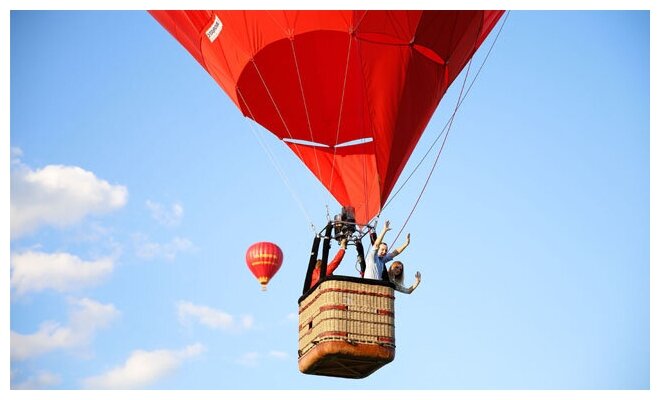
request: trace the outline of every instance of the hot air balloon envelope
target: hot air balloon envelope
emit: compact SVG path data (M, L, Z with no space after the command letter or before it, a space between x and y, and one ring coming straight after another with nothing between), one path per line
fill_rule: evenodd
M498 21L504 11L462 10L413 10L323 11L315 10L245 11L231 10L159 11L149 13L171 33L209 73L244 115L254 120L284 141L342 206L355 207L357 224L365 224L380 212L428 122L446 91Z
M255 276L262 286L262 290L266 290L267 285L272 278L277 272L281 266L283 261L283 254L281 249L276 244L269 242L259 242L250 246L246 253L246 262L251 272Z

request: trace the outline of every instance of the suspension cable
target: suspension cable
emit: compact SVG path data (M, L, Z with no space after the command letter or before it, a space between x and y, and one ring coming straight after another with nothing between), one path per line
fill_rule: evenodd
M297 56L294 44L293 35L290 39L291 48L297 75L299 86L300 91L302 98L308 129L310 136L312 142L316 142L314 136L310 118L308 106L307 105L305 93L303 88L302 79L299 67ZM318 158L316 147L312 145L312 148L316 164L317 172L318 175L321 176L321 170Z
M285 28L269 11L267 12L271 19L281 30L285 36L289 37L293 59L297 76L300 91L302 98L303 105L310 138L313 143L316 143L312 126L309 109L307 102L303 85L301 72L294 43L294 30ZM322 176L322 172L319 161L318 152L315 146L311 146L316 166L316 174L321 180ZM302 160L298 146L298 143L293 142L299 157ZM328 199L318 186L317 189L321 193L320 197ZM291 134L287 127L287 132L292 140L293 139ZM262 77L262 82L268 91L265 82ZM277 107L271 95L271 100L275 106L277 109ZM333 157L333 163L332 174L334 171L334 154ZM332 176L331 174L330 185L332 187ZM328 205L326 201L326 210L328 209ZM328 213L328 222L330 219Z
M439 160L441 154L444 148L454 120L459 108L467 96L483 68L494 46L497 41L510 12L507 12L503 21L477 72L465 92L465 96L463 94L473 59L470 58L463 83L460 90L455 108L445 127L438 136L422 159L414 169L408 178L404 182L404 183L395 193L385 205L383 210L399 192L412 176L421 164L442 135L446 128L446 133L432 167L418 196L411 210L404 223L401 227L392 243L394 244L400 236L415 210L425 191Z
M284 183L289 192L296 202L309 224L313 234L316 235L316 230L312 220L303 203L292 186L286 174L280 164L278 163L271 150L262 139L254 126L256 123L254 120L254 116L249 106L241 92L237 87L237 92L241 98L247 109L250 116L248 119L248 124L253 134L264 151L273 166Z
M294 139L275 100L258 67L253 57L250 61L254 67L274 107L284 127L289 138L290 139L294 140ZM297 143L291 142L294 146L299 158L301 159L303 158L298 147Z
M345 71L340 100L339 110L335 140L333 148L332 166L331 170L330 187L332 187L334 176L334 168L336 156L342 117L346 86L350 61L350 57L353 39L352 35L349 31L349 40L346 60Z
M298 143L295 142L290 130L271 92L269 87L266 82L257 65L256 61L252 57L251 61L261 81L263 86L267 93L285 129L287 134L292 141L291 143L294 150L300 160L304 160L303 159ZM298 69L298 64L295 55L295 50L292 42L292 49L298 77L302 93L302 86L300 73ZM295 194L294 196L301 206L305 215L312 227L314 226L310 218L300 200ZM315 157L317 161L317 168L320 176L320 169L317 156L316 155L316 149L313 148ZM308 110L305 101L305 110L307 116L308 114ZM241 97L246 105L248 104L241 94ZM311 128L311 123L309 127L311 136L312 133ZM313 229L315 234L316 234L314 227ZM303 102L304 100L304 93L303 95Z
M417 171L421 165L425 160L447 129L453 116L452 115L430 146L424 155L404 181L390 197L383 207L381 213L389 205ZM459 99L458 107L460 108L463 102L467 97L481 72L502 30L508 16L508 12L507 12L500 28L483 61L467 89L464 96Z
M309 224L313 234L316 234L316 229L304 205L291 185L287 176L283 169L276 160L270 148L265 143L254 127L256 119L255 121L254 115L246 99L239 88L238 84L232 75L231 78L237 93L245 106L249 114L249 121L247 123L252 133L266 154L273 166L284 183L287 189L298 205L304 216ZM253 58L252 62L260 77L276 109L277 107L259 71ZM227 62L225 51L221 51L221 53L225 58L225 62ZM282 119L282 124L283 123L288 133L288 128ZM278 114L282 117L278 109Z

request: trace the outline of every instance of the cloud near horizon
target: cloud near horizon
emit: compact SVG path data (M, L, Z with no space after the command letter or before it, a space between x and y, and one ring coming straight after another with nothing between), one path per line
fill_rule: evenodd
M236 332L244 331L252 328L254 324L254 318L250 315L244 315L238 318L221 310L215 309L207 306L194 304L187 301L179 301L177 304L177 312L180 322L185 325L189 324L191 321L208 327L214 329Z
M69 314L68 326L54 321L47 321L42 323L37 332L30 334L22 334L11 330L11 360L23 360L41 355L55 350L81 347L89 343L97 331L107 326L121 314L112 304L103 304L88 298L70 299L69 301L73 309Z
M196 250L196 248L192 242L185 238L176 237L165 243L160 243L151 241L148 236L138 233L133 235L133 240L135 249L135 253L138 258L149 261L150 260L163 259L161 260L174 261L179 253L191 252Z
M183 207L179 203L175 203L169 208L151 200L147 200L146 205L150 212L153 219L157 221L161 226L172 227L179 225L183 217L184 212Z
M140 389L145 388L172 373L181 366L184 360L200 355L206 349L199 342L179 350L173 350L163 349L150 351L142 350L134 350L123 364L104 373L84 379L81 386L85 389Z
M62 252L54 253L48 253L33 251L11 253L10 261L11 267L11 287L18 296L30 292L36 292L48 289L64 292L97 284L111 273L114 267L114 260L108 257L90 261L85 261L74 255Z
M55 374L47 371L40 371L32 376L31 376L20 382L11 381L11 390L25 390L44 389L48 389L60 384L62 380L60 375Z
M75 166L57 165L49 165L43 168L34 170L19 162L13 161L11 172L10 209L10 227L11 237L15 239L33 232L44 226L67 227L79 222L89 215L106 213L122 207L127 203L128 192L126 186L112 185L106 181L98 178L91 172Z

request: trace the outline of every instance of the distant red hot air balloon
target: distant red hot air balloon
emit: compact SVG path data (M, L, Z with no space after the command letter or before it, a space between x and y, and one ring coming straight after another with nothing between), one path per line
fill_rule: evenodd
M246 254L246 262L249 268L252 273L262 285L262 291L265 291L268 283L277 272L281 266L283 261L283 254L281 249L276 244L269 242L258 242L249 247Z

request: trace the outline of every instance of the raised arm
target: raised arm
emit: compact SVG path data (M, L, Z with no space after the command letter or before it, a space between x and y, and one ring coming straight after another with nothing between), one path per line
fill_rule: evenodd
M403 293L407 294L411 294L419 285L421 281L421 273L418 271L415 275L415 281L411 286L407 288L397 284L396 286L396 290Z
M408 233L406 237L406 239L404 243L400 246L394 250L392 251L392 255L395 256L396 256L402 252L407 248L410 243L410 233Z
M331 275L334 271L339 265L343 259L347 245L347 239L343 238L340 243L340 248L335 256L332 261L328 264L327 269L327 275Z
M382 242L387 231L391 230L390 225L390 221L386 221L384 226L381 232L378 236L373 245L374 248L378 248Z

